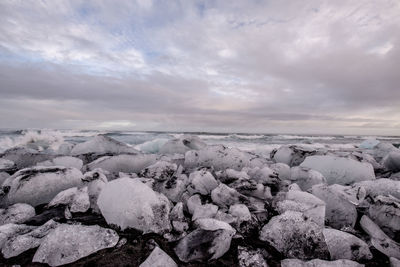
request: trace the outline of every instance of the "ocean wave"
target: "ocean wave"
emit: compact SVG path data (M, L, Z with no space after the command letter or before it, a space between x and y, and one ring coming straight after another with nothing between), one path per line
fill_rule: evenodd
M237 134L236 134L229 135L230 138L239 139L252 140L257 139L261 139L265 138L265 135L253 135Z
M0 153L10 148L15 147L22 146L26 146L34 148L40 151L48 149L57 150L62 143L64 142L64 138L65 134L59 131L49 130L25 130L18 136L8 136L0 138Z
M288 139L286 140L296 139L313 140L333 140L337 138L338 137L332 136L310 136L292 135L278 135L274 138L283 139Z

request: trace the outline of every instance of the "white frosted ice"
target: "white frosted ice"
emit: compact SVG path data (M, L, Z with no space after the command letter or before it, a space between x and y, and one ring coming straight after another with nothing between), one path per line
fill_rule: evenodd
M288 180L290 177L291 167L284 163L275 163L270 166L270 167L272 170L278 174L279 179L284 180Z
M19 235L17 234L10 237L4 244L1 248L2 253L5 258L9 258L14 257L28 250L39 246L43 239L49 232L57 227L58 223L52 220L50 220L43 225L36 228L26 233Z
M399 199L400 199L400 180L396 181L391 179L383 178L382 178L370 181L363 181L355 184L355 186L360 186L366 189L366 194L372 197L378 196L380 195L387 196L391 195Z
M91 171L95 169L100 168L111 173L117 173L121 172L130 173L135 173L139 172L145 168L155 163L157 159L157 156L152 154L140 154L136 155L128 155L106 156L102 157L86 165L87 171Z
M284 213L274 217L264 226L260 232L260 240L267 242L285 256L291 258L305 259L320 258L328 258L329 253L322 233L322 227L311 221L306 219L302 213L293 211L287 211Z
M199 195L197 194L195 194L193 195L187 199L186 205L188 210L190 214L193 214L196 208L202 205L201 199Z
M203 148L207 146L200 138L196 136L185 135L177 139L168 140L164 145L160 147L159 153L166 154L176 154L174 153L183 154L190 150L198 150Z
M345 259L357 261L368 260L372 259L373 256L369 249L369 247L366 242L355 236L351 234L334 229L324 229L323 234L331 256L331 259L334 260Z
M325 202L321 200L315 196L309 193L301 191L295 190L289 190L285 195L285 200L277 202L277 209L281 214L289 210L294 211L301 212L307 217L314 222L323 227L325 223L325 214L326 206Z
M325 178L329 184L334 184L349 185L353 183L362 181L367 180L374 180L375 178L374 170L371 164L363 162L359 162L352 159L333 156L308 156L300 166L310 168L315 170L321 173Z
M358 184L354 184L350 186L346 186L335 184L329 186L330 189L334 191L337 195L341 196L342 198L355 205L360 205L364 200L367 194L366 189Z
M271 184L274 179L276 179L277 175L273 170L266 166L265 166L261 168L259 167L249 168L245 168L242 170L246 171L250 179L254 180L258 183L265 184Z
M156 138L158 139L151 140L135 146L135 149L137 149L143 152L148 153L157 153L161 150L159 149L170 139L162 138Z
M16 203L18 204L11 205L4 209L0 209L0 225L1 225L9 223L23 223L23 222L36 215L35 210L31 205L23 203Z
M395 172L399 172L400 170L400 150L396 150L398 151L393 151L384 157L382 162L385 167L391 171Z
M158 247L157 248L157 245L148 257L139 267L178 267L178 266L170 256Z
M218 210L218 206L211 204L204 204L206 205L197 206L194 210L194 212L192 218L193 221L198 219L205 218L212 218L216 215Z
M47 203L60 192L68 188L80 185L82 182L82 173L78 170L74 168L54 167L34 167L21 170L14 174L13 178L9 185L10 186L6 201L10 204L19 203L26 203L35 206L40 204Z
M74 262L81 258L85 257L102 249L113 247L117 244L119 237L117 233L113 230L100 227L96 225L92 226L74 225L62 224L52 231L44 238L34 256L32 262L48 263L51 266L57 266Z
M153 179L163 181L168 179L172 177L176 172L178 168L177 164L165 161L160 160L142 170L139 174L140 177L153 178Z
M374 198L373 203L369 206L368 215L389 237L394 238L398 232L400 234L400 200L392 196L388 197L384 196L378 196Z
M181 198L183 194L186 190L187 185L189 184L189 180L187 176L185 174L181 174L181 175L171 177L170 179L163 182L155 185L155 190L163 194L170 200L174 202L178 202L181 201Z
M203 195L207 195L211 193L212 190L218 186L218 183L214 177L211 173L205 170L199 170L201 171L196 171L191 173L189 176L190 188L193 193L199 193Z
M135 154L140 153L132 147L127 145L128 144L123 143L104 135L99 135L86 142L80 143L73 147L71 151L71 155L78 155L91 153L106 154L104 153L125 154L130 153Z
M0 187L1 187L4 181L10 177L10 175L8 173L4 172L0 172Z
M75 168L80 170L83 166L83 161L80 159L75 157L69 156L61 156L53 159L37 163L36 165L39 166L48 166L46 167L57 166L70 167Z
M273 156L272 159L277 163L282 163L286 164L290 166L291 162L294 152L289 146L281 146L276 152Z
M400 244L395 242L386 235L368 216L364 215L360 220L360 224L362 228L371 238L371 243L376 249L384 254L389 257L393 257L399 259L400 259Z
M97 200L100 193L103 188L108 181L107 178L103 172L102 169L96 169L94 170L89 172L85 172L83 180L85 185L87 185L90 204L92 211L96 213L100 213L100 211L97 204Z
M290 179L292 182L297 184L302 190L306 190L310 189L313 185L317 184L326 183L326 180L322 174L317 171L313 170L312 169L299 166L295 166L297 167L292 167L290 173Z
M336 229L341 229L342 227L349 226L354 227L357 217L357 211L355 205L344 198L341 191L339 191L333 187L324 184L320 184L312 187L311 193L326 203L326 211L325 216L327 224Z
M359 146L359 148L366 149L372 149L376 147L376 146L381 142L375 139L366 139L368 140L364 140Z
M276 149L274 149L271 153L271 159L275 161L273 162L279 163L283 163L288 165L292 167L297 166L303 162L306 157L312 155L316 154L315 148L311 147L292 145L284 145Z
M267 160L247 152L245 152L235 148L227 148L221 145L215 145L211 146L208 146L199 150L192 150L185 153L185 160L184 164L186 168L191 169L199 167L213 167L216 171L220 170L231 169L240 170L245 167L261 167L267 164Z
M90 204L87 185L86 186L79 189L76 187L70 188L59 193L52 199L48 205L48 207L51 207L61 205L67 205L69 208L71 212L85 212L90 208Z
M251 214L247 206L243 204L235 204L229 207L229 214L230 214L236 218L237 224L238 225L239 225L243 222L250 221L252 217L251 218Z
M238 203L242 195L239 193L234 189L222 183L212 191L211 194L212 201L216 204L221 207L227 207L234 204Z
M217 259L224 255L229 250L232 238L236 231L227 223L214 219L207 218L205 219L198 219L195 223L198 228L187 235L180 240L174 250L181 261L186 262L191 262L199 260L204 260L202 261Z
M106 184L100 194L97 202L102 214L106 220L108 224L114 224L118 226L123 230L127 228L133 228L148 233L152 232L157 233L161 233L170 230L169 214L170 208L169 200L165 196L154 191L137 179L123 178L119 178Z
M7 159L0 158L0 172L4 170L8 170L13 168L15 165L16 164L12 161Z

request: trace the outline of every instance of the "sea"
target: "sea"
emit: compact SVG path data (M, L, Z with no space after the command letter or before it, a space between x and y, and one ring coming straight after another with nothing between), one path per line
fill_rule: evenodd
M308 135L286 134L275 134L227 133L191 132L170 132L138 131L108 131L86 130L67 130L45 129L28 129L14 130L4 129L0 131L0 153L10 148L17 146L25 146L34 143L42 150L51 149L56 150L64 142L78 143L86 141L99 134L103 134L128 144L146 153L157 153L162 145L164 145L168 140L181 137L186 134L191 135L196 135L209 145L218 144L222 144L228 147L235 147L245 151L249 151L262 155L268 156L273 149L288 144L298 145L309 148L326 148L332 150L351 149L355 148L364 141L370 139L374 139L391 143L398 147L400 146L400 136L373 136L351 135Z

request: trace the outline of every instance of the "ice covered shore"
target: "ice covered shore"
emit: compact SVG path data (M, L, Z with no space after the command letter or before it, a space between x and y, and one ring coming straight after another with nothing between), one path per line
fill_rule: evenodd
M400 150L388 143L373 141L364 142L358 148L345 150L312 149L298 146L285 145L273 151L269 157L219 145L208 145L196 136L183 136L162 143L159 154L146 154L107 136L99 135L86 142L77 144L63 143L55 150L38 151L32 145L11 148L0 154L0 265L44 265L56 266L68 264L76 266L100 265L113 266L340 266L400 266Z

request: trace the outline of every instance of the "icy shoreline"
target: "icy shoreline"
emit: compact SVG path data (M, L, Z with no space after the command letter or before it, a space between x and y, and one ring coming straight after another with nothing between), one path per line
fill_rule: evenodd
M365 141L357 146L340 147L284 145L277 147L268 156L221 145L208 145L198 136L182 135L148 144L148 149L155 145L158 153L147 154L130 145L105 135L99 135L77 144L57 139L58 145L42 150L43 142L33 142L8 149L0 155L0 248L2 253L0 263L4 265L30 265L45 264L56 266L65 264L80 265L90 264L116 266L230 266L390 266L397 266L400 255L400 186L400 150L389 143L372 140Z

